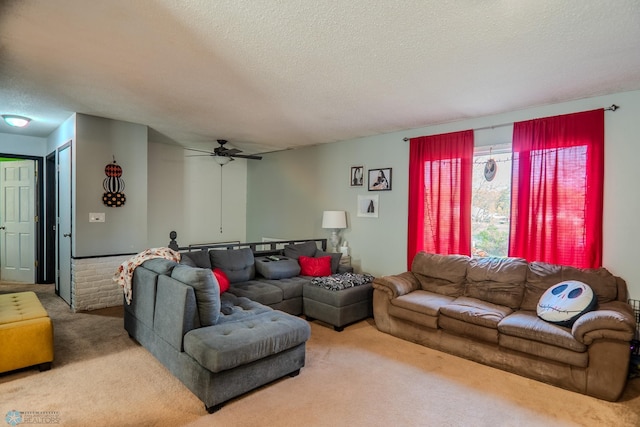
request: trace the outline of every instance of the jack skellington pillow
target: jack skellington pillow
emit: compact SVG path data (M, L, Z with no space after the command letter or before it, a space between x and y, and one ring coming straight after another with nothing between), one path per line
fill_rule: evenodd
M582 282L574 280L567 280L559 283L549 288L541 297L537 306L537 314L541 319L560 326L571 327L575 321L584 313L594 310L597 304L597 298L592 289L586 284Z

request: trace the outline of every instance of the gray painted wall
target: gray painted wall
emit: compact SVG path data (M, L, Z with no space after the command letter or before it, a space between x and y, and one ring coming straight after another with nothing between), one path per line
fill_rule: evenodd
M640 272L637 268L636 246L640 239L640 223L637 219L640 203L636 188L640 178L640 168L636 165L640 154L638 139L640 133L640 90L517 111L503 114L324 145L268 154L263 161L250 164L248 169L247 210L247 237L252 240L259 240L264 237L302 238L311 237L329 237L329 231L321 228L322 210L346 210L348 214L348 228L342 234L350 243L354 265L357 271L364 271L378 276L397 273L406 270L408 161L408 143L403 141L403 137L414 137L482 127L500 126L476 132L476 140L480 146L504 143L509 127L500 125L517 121L606 107L614 103L621 107L618 111L605 113L606 148L605 154L604 266L627 281L633 298L640 298ZM393 171L392 191L369 192L364 188L349 187L349 172L352 165L362 165L367 169L392 167ZM378 194L380 199L379 218L358 218L356 212L357 194Z
M150 141L148 148L149 169L148 190L148 239L150 247L165 246L169 243L169 232L173 230L178 233L178 245L185 246L191 244L230 241L246 241L246 160L237 159L221 167L209 155L192 157L194 153L173 145Z
M74 247L72 255L77 257L140 252L147 248L147 127L143 125L85 115L77 113L74 157L75 193L73 212ZM115 208L104 205L102 201L105 166L113 161L113 156L124 171L122 177L125 183L126 202L124 206ZM89 223L89 213L105 213L105 223Z

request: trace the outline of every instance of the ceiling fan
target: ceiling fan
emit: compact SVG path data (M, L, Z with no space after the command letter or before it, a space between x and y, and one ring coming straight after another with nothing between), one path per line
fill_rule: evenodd
M252 159L256 160L260 160L263 158L261 156L253 155L247 155L239 154L243 151L235 148L230 149L225 147L225 144L229 141L225 140L219 139L217 140L219 147L214 148L213 152L203 150L188 148L184 148L187 150L204 153L207 154L195 155L192 156L212 156L216 158L215 160L222 165L237 158Z
M220 211L219 213L220 217L220 233L223 234L223 221L222 217L223 213L222 193L224 187L222 181L222 167L229 162L234 160L235 157L248 159L261 160L262 156L252 155L245 155L239 154L243 151L234 148L230 149L225 147L227 140L217 139L219 147L214 148L213 152L203 150L188 148L184 148L187 150L204 153L206 154L198 154L189 156L189 157L198 156L212 156L216 162L221 166L220 171L220 201L219 205Z

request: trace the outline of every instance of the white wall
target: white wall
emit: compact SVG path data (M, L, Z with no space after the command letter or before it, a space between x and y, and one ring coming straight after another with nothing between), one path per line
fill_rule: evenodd
M192 244L231 241L246 241L246 180L247 160L237 159L222 167L209 156L191 157L192 153L177 146L150 141L148 151L149 170L148 189L148 234L150 247L164 246L168 244L170 230L178 233L177 243L183 247Z
M10 154L45 157L46 153L47 142L46 138L42 138L12 134L0 133L0 154Z
M76 127L76 115L75 113L66 120L53 132L47 137L47 144L46 155L51 153L61 146L69 142L73 143L75 141ZM75 151L75 147L71 148Z
M342 234L350 243L355 269L377 275L393 274L406 270L408 161L409 145L403 138L485 127L498 126L477 132L477 139L480 145L502 144L511 127L501 125L518 121L607 107L614 103L621 107L617 112L605 112L605 131L604 266L627 280L632 298L640 299L640 271L635 250L640 238L640 226L636 216L640 209L640 199L637 195L636 183L640 181L640 168L636 164L640 154L640 145L637 141L640 134L640 90L533 108L497 115L295 150L266 154L263 161L250 164L248 172L247 238L258 241L262 236L294 238L329 237L329 232L321 228L322 210L346 210L348 214L348 228ZM364 165L366 169L393 167L392 191L367 192L366 187L358 188L349 187L350 166ZM359 218L356 214L357 194L376 194L380 196L379 218Z

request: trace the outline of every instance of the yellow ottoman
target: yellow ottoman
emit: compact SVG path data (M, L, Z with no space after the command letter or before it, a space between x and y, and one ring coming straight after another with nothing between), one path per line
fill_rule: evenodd
M0 295L0 373L31 366L38 365L41 371L50 369L53 358L53 326L50 318L34 292L20 292Z

